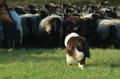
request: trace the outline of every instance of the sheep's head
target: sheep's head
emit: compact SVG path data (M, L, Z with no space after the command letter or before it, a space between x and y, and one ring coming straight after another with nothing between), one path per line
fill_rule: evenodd
M6 4L7 0L0 0L0 8L4 7Z

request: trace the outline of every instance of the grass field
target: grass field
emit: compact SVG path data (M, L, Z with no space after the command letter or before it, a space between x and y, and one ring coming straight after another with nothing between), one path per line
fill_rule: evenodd
M94 49L90 49L91 54L91 58L89 59L87 58L85 67L82 69L78 68L78 65L75 61L72 66L67 65L65 60L66 58L66 49L56 48L54 49L31 49L27 50L23 49L17 50L19 49L11 49L8 51L6 51L0 50L0 79L119 79L120 77L120 50L114 49L97 49L99 48Z
M74 62L72 66L67 65L66 60L66 49L59 48L49 49L45 49L39 48L41 49L28 49L30 50L22 49L9 49L9 51L6 51L0 50L0 79L119 79L120 77L120 49L97 49L99 48L94 49L90 49L91 54L91 58L89 59L87 58L85 67L82 69L78 68L78 63ZM68 3L68 2L79 5L83 4L84 3L80 3L79 0L40 0L9 0L8 3L10 5L21 5L25 6L28 4L33 4L35 3L41 6L46 3L52 2L59 3ZM119 0L114 0L114 3L110 2L115 5L117 5L120 2L115 2ZM99 0L89 0L91 3L91 1L96 3ZM81 1L87 1L85 0L80 0ZM113 0L108 0L111 1Z

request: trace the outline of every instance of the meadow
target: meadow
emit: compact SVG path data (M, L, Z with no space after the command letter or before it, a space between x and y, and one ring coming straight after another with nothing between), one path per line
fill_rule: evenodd
M120 73L119 75L120 69L120 49L100 49L96 48L94 49L90 48L91 56L91 58L89 59L87 58L85 67L82 69L78 68L78 63L74 62L72 66L67 65L66 60L66 50L64 47L63 49L61 48L48 49L40 48L25 50L27 49L21 48L23 49L9 49L9 51L6 51L0 50L0 79L119 79L120 77Z
M21 48L23 49L10 49L7 51L0 49L0 79L119 79L120 77L120 49L115 49L111 48L105 49L100 49L96 48L94 49L90 48L91 56L91 57L89 60L87 57L86 61L86 64L84 68L85 69L82 69L78 68L78 63L74 62L72 66L67 65L66 60L66 49L64 48L45 49L43 48L36 48L25 50L27 49ZM43 4L51 2L58 3L72 3L78 5L82 5L86 3L96 3L101 0L88 0L90 1L84 0L43 0L8 0L8 5L12 6L17 5L27 6L27 4L34 4L34 3L39 5L42 7ZM112 2L110 3L117 5L119 4L120 1L118 0L113 0L115 1L113 3L112 0L107 0Z

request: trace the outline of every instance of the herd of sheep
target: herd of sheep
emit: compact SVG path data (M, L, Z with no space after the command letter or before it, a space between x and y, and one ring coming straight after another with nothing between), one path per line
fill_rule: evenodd
M15 47L20 46L29 48L30 47L43 47L47 48L56 47L65 47L64 42L66 36L71 33L74 32L78 33L79 35L83 37L87 40L90 47L95 47L106 48L111 46L114 47L119 48L120 44L120 23L119 14L120 10L118 6L116 7L110 5L110 2L107 1L101 2L97 4L87 4L83 6L77 6L72 4L66 3L56 4L52 3L44 4L42 8L41 8L36 5L30 5L30 3L27 7L30 9L26 9L24 8L19 6L9 7L7 5L6 0L2 0L0 4L1 5L0 10L1 10L0 13L0 39L1 47L7 47L7 48L11 47ZM15 22L16 26L17 33L7 27L5 26L10 26L10 19L8 23L7 24L8 19L4 20L3 15L7 17L12 17L13 22ZM9 13L2 13L2 9Z

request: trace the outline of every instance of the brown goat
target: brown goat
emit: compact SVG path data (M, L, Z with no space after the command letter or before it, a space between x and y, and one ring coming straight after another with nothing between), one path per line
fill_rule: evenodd
M69 17L65 19L64 18L63 27L62 40L61 48L62 47L64 47L64 40L67 34L71 33L72 32L76 32L78 27L79 27L78 23L80 19L80 17L78 16L71 16Z
M6 1L7 0L1 0L0 3L0 20L1 20L3 24L3 28L4 40L7 40L5 41L9 42L14 40L15 41L19 41L18 38L19 40L19 35L16 28L16 24L12 18L9 12L8 7ZM10 41L8 41L8 40L9 40ZM8 46L7 45L7 47L8 47Z

